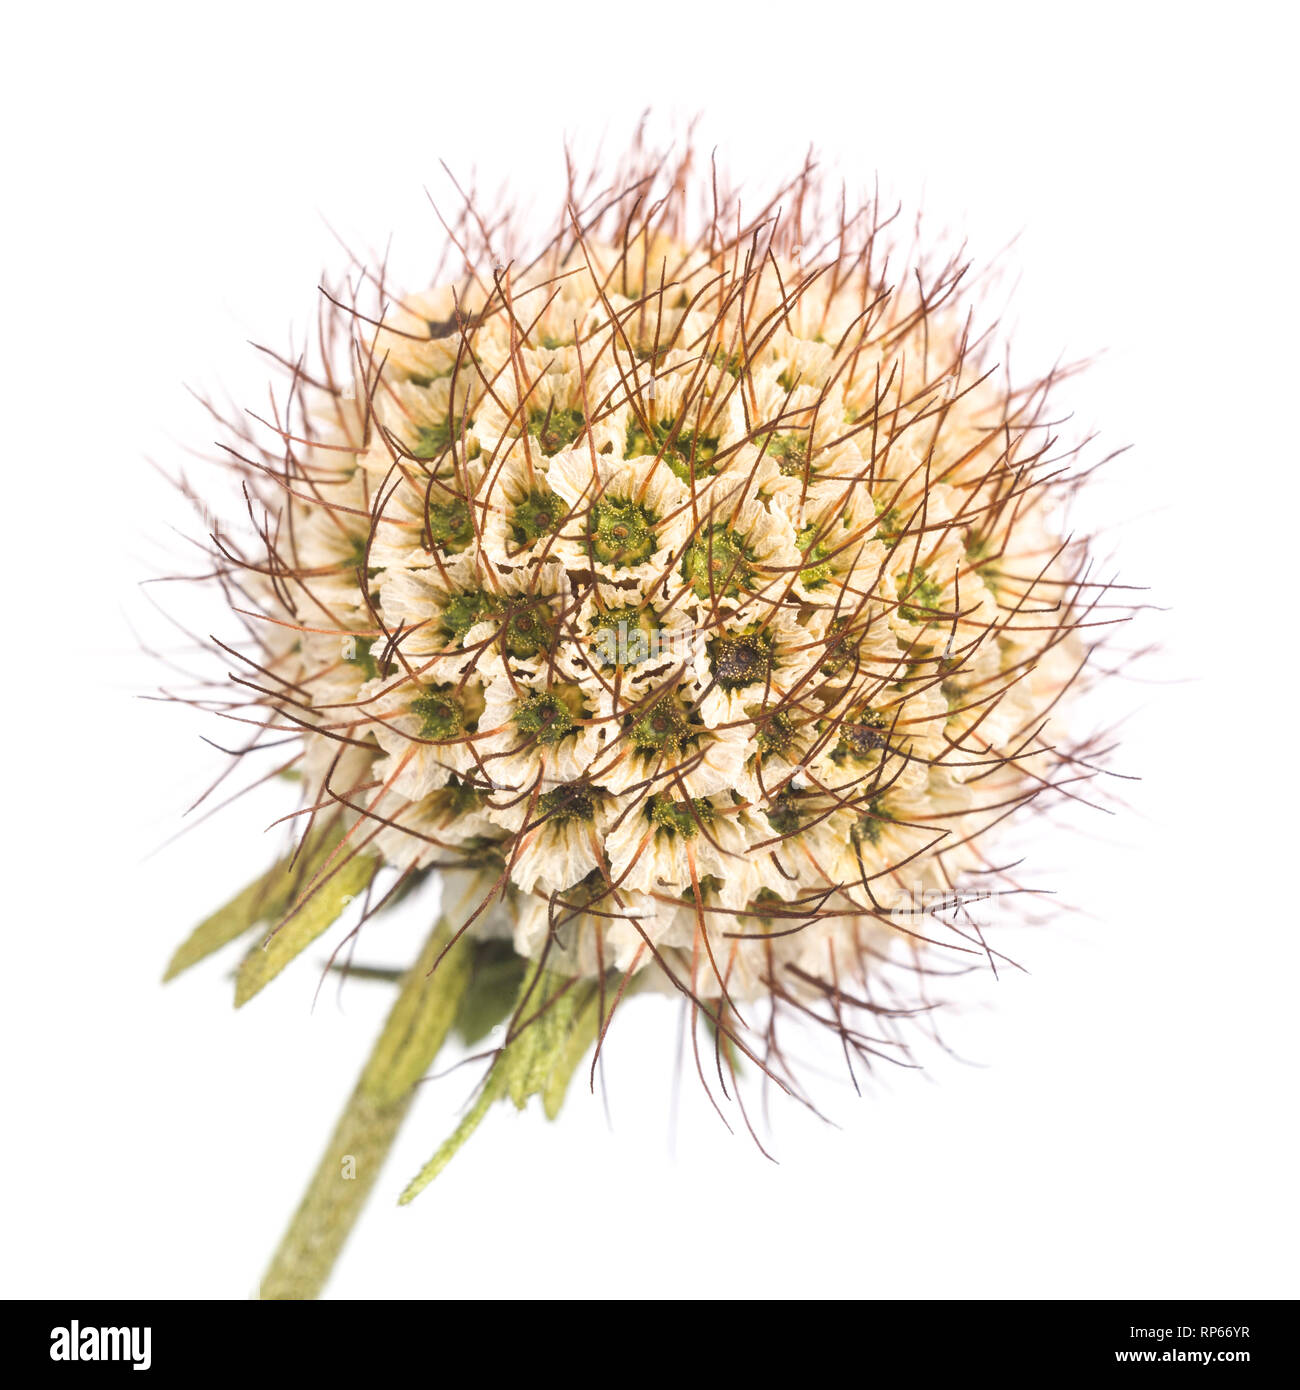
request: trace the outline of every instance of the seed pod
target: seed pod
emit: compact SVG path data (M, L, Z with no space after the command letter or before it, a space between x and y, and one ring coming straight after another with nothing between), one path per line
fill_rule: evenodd
M1089 586L1087 543L1058 538L1059 512L1079 478L1053 437L1052 379L1015 383L1001 370L960 260L898 257L873 206L821 215L821 186L806 170L782 199L799 220L733 200L691 230L693 175L651 159L588 207L574 184L556 235L498 256L475 230L498 221L468 208L457 230L464 263L456 280L401 299L328 298L319 367L292 366L279 428L230 452L259 522L255 549L217 543L213 565L258 645L240 649L232 715L272 742L297 739L303 818L334 847L277 924L240 974L262 984L322 929L325 909L370 883L367 913L435 868L442 874L446 939L479 1036L495 1020L506 1030L478 1105L416 1186L440 1169L495 1097L543 1094L552 1114L583 1050L606 1035L618 1001L632 988L678 993L714 1031L719 1077L741 1059L789 1089L775 1024L793 1014L835 1030L852 1065L880 1055L854 1016L902 1050L906 1004L873 1004L891 967L913 969L936 944L982 955L982 937L961 924L962 899L1011 887L991 848L1009 819L1091 770L1069 733L1067 693L1079 683L1100 586Z

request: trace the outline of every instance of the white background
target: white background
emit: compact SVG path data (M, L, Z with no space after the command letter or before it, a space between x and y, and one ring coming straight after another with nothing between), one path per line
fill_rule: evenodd
M3 1085L4 1292L11 1295L248 1296L376 1030L387 996L375 985L323 990L306 962L238 1015L230 1009L229 956L164 989L157 982L173 944L269 857L274 797L247 803L151 857L220 759L198 740L223 728L140 698L166 678L132 633L178 647L137 586L143 577L189 563L174 501L145 459L172 467L216 434L183 385L261 405L266 371L245 340L281 345L311 325L318 275L346 265L330 227L364 254L395 236L395 264L416 283L437 237L424 189L446 192L437 160L530 190L557 187L563 135L617 142L647 105L671 119L703 111L700 139L742 177L777 176L812 143L857 186L873 174L990 249L1016 237L1018 347L1028 365L1107 350L1069 395L1080 426L1132 447L1091 503L1126 579L1167 610L1144 628L1164 652L1111 689L1131 809L1039 846L1040 877L1080 910L1007 946L1032 973L986 981L946 1035L973 1067L932 1054L930 1073L883 1077L860 1102L837 1080L820 1092L839 1130L774 1107L776 1167L719 1124L687 1080L673 1151L668 1148L676 1011L647 1001L621 1019L606 1066L610 1114L577 1087L559 1124L500 1110L420 1202L399 1212L392 1198L451 1125L473 1079L466 1072L427 1086L330 1291L339 1296L618 1295L1089 1296L1296 1295L1295 934L1297 493L1294 23L1281 5L529 5L24 6L6 19L3 325L5 540ZM427 904L369 952L399 962L433 909Z

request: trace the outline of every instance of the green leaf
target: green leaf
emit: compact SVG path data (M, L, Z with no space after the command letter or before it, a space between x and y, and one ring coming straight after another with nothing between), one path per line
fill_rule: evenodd
M315 884L266 940L246 955L237 972L235 1006L240 1007L256 994L318 937L334 923L351 900L366 888L378 867L378 857L371 854L354 853L322 871L326 876Z
M343 836L342 826L335 826L311 835L306 845L296 855L286 856L217 911L200 923L172 956L163 979L169 981L261 922L274 921L284 914L297 896L312 879Z
M539 971L536 963L522 962L525 972L518 988L512 1014L519 1014L515 1035L500 1049L469 1111L402 1193L399 1204L408 1204L439 1175L481 1123L494 1102L507 1096L521 1109L532 1095L542 1095L544 1112L552 1119L558 1114L573 1073L600 1030L599 989L587 983L570 983L565 977Z
M484 1038L499 1024L508 1018L516 1006L527 964L526 960L515 953L511 942L490 940L475 944L472 971L454 1025L457 1036L467 1046L473 1046Z
M601 1013L598 1007L599 991L592 987L585 1002L575 1012L569 1031L555 1057L542 1089L543 1108L548 1120L554 1120L559 1114L575 1071L597 1038L601 1024Z
M438 1176L477 1128L491 1106L504 1090L504 1075L502 1065L505 1053L501 1053L489 1072L473 1105L453 1131L399 1197L399 1205L409 1204Z
M526 1025L507 1049L507 1092L517 1108L522 1109L532 1095L541 1094L559 1054L563 1048L572 1024L578 987L576 983L557 996L548 995L548 985L556 978L544 973L539 976L538 985L524 1003Z

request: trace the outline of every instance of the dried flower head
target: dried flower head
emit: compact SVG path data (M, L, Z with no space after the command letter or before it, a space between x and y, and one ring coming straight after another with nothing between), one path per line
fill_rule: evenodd
M318 364L286 360L287 392L268 433L241 429L230 455L255 522L253 539L215 533L214 570L246 628L219 709L254 734L241 751L290 744L302 789L296 850L182 947L175 970L258 922L268 923L238 970L238 1002L249 999L363 893L368 918L435 869L442 877L442 922L415 966L331 1150L381 1156L414 1084L453 1027L471 1044L506 1022L472 1112L407 1191L410 1197L440 1169L494 1098L542 1093L549 1114L631 989L676 993L711 1030L724 1092L742 1058L783 1090L803 1095L780 1050L786 1020L820 1023L840 1035L850 1066L902 1049L910 1003L889 971L915 969L940 945L977 960L989 950L962 903L1013 886L991 847L1007 820L1093 769L1061 718L1101 622L1086 543L1059 538L1059 512L1082 475L1054 438L1052 378L1017 383L1000 366L961 257L901 251L880 208L830 197L810 167L755 208L679 161L637 148L609 188L573 174L553 233L531 241L468 201L446 228L454 264L432 291L395 297L378 271L325 301ZM267 1285L278 1296L314 1293L374 1172L340 1198L328 1154Z

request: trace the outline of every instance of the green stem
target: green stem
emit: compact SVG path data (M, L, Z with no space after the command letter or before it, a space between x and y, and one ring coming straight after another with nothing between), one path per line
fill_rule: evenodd
M318 1296L376 1180L414 1096L414 1088L429 1067L451 1028L469 977L469 950L458 944L432 969L451 937L448 928L440 922L409 972L368 1062L326 1148L315 1173L259 1288L263 1300L307 1300Z

